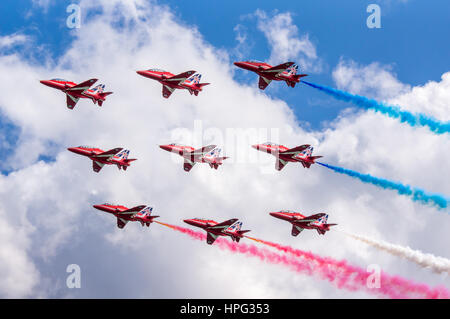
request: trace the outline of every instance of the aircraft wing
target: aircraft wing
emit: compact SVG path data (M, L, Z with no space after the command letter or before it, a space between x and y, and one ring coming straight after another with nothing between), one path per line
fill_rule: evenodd
M182 83L189 77L197 71L190 70L177 75L175 75L169 78L164 79L165 82L168 82L173 83L178 85Z
M184 160L184 169L187 173L188 172L192 169L195 164L196 163L186 158Z
M293 225L292 230L291 232L292 236L296 236L304 230L304 228L302 228L296 225Z
M119 215L133 215L139 212L145 208L147 206L145 205L140 205L135 207L116 213Z
M97 80L98 79L92 79L85 81L67 89L66 90L66 91L68 94L73 93L81 94L83 93L91 87Z
M128 221L128 220L118 217L117 218L117 227L121 229L124 228Z
M305 218L297 220L296 222L297 226L299 224L305 223L305 224L316 221L320 218L326 215L327 214L321 213L317 214L316 214L309 216L305 217Z
M213 226L208 227L208 228L213 229L223 229L227 228L236 222L239 219L233 218L235 219L232 219L225 221L221 223L219 223Z
M280 171L280 170L284 168L284 167L287 163L288 162L283 160L279 158L278 158L275 164L275 166L276 170Z
M272 80L269 79L265 77L261 76L259 78L259 84L258 84L260 89L263 90L270 84Z
M74 108L79 99L80 98L75 97L68 93L66 95L66 102L67 108L72 109Z
M93 160L93 168L94 172L99 173L97 172L101 172L100 171L105 164L97 161Z
M264 73L275 75L277 75L283 72L288 68L294 64L294 62L288 62L284 63L261 71L259 72Z
M93 156L92 157L96 158L109 159L124 149L122 148L118 147L120 148L115 148L104 152Z
M216 145L208 145L203 147L192 151L186 154L187 155L191 156L198 157L202 156L216 148Z
M295 155L301 152L310 146L309 144L303 144L305 145L297 146L295 147L281 152L279 153L286 154L290 154Z
M162 89L162 96L165 98L169 98L171 94L172 94L175 89L163 84Z
M209 232L207 232L207 244L211 245L212 244L213 244L215 240L216 240L218 236Z

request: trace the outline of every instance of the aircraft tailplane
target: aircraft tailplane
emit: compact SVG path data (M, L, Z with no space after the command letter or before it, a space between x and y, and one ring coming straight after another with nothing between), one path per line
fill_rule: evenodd
M307 74L295 74L297 75L293 75L293 77L297 82L300 81L300 78L308 76Z
M324 227L327 231L330 230L331 225L332 226L335 226L339 224L330 223L332 224L325 224L323 225Z
M199 83L195 85L198 89L193 91L194 95L197 96L198 96L199 92L201 91L203 86L209 85L211 83Z
M103 103L106 99L106 95L107 96L113 93L114 92L101 92L103 93L99 93L100 99L97 100L99 106L101 107ZM95 100L94 103L95 105Z
M316 161L314 160L324 157L322 156L311 156L310 159L313 163L314 162Z

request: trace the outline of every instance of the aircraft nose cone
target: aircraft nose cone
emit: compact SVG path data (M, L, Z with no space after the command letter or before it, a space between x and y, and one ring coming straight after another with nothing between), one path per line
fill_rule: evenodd
M259 150L260 146L257 144L253 145L252 146L252 147L258 150Z
M102 205L93 205L94 208L99 209L100 209Z
M191 219L187 219L183 220L183 221L188 224L193 225L195 224L193 220Z
M51 81L47 80L40 80L40 83L45 85L50 86Z
M136 71L136 73L142 76L146 75L145 74L145 71Z
M171 150L170 146L166 145L160 145L159 147L164 150L169 151Z
M280 216L280 213L276 212L270 212L269 214L274 217L277 218L281 217Z
M67 148L67 150L72 152L76 152L76 147L71 147Z
M239 67L242 67L242 62L234 62L234 66L235 65Z

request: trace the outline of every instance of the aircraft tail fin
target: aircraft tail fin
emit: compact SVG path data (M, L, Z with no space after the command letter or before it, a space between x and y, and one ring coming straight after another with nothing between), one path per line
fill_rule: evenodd
M213 150L208 153L205 157L209 158L211 162L209 164L211 168L218 169L218 166L221 165L224 160L228 158L229 157L220 156L222 151L221 148L214 148Z
M312 153L314 149L312 146L309 146L302 152L305 156L310 157L311 157Z
M294 88L296 84L297 82L298 84L300 77L303 75L297 75L298 70L299 68L297 64L293 64L293 65L286 69L287 72L290 79L286 81L287 86Z
M288 74L292 76L297 74L298 70L298 68L299 68L297 64L294 64L292 65L285 70L289 73Z
M329 224L327 223L328 219L328 214L325 214L317 220L317 226L319 226L319 228L317 228L318 233L323 235L328 231L329 231L331 226L334 226L338 224Z
M103 92L105 87L105 85L104 84L100 84L96 86L91 90L95 93L99 93L99 94Z
M194 74L194 75L190 77L186 80L186 84L192 84L196 89L192 89L191 88L190 93L195 95L196 96L197 96L204 86L211 84L209 83L200 83L201 75L202 74Z
M239 242L240 240L243 236L243 234L248 232L251 230L241 230L242 224L242 222L241 221L237 221L228 227L226 231L232 234L231 238L232 236L233 241Z
M206 156L207 157L213 158L216 159L220 156L222 151L221 148L215 147L217 148L212 149Z
M153 207L147 206L145 208L139 211L139 212L135 215L148 220L152 220L155 218L161 217L156 215L151 215L153 211Z
M239 233L239 230L240 232L242 226L242 222L240 221L236 221L227 228L226 231L233 233Z
M107 96L113 93L114 92L104 92L105 86L104 84L99 84L93 89L94 93L97 93L99 97L98 101L98 105L101 106L102 106L103 102L105 101L106 97ZM95 101L94 102L95 104Z
M130 151L126 149L125 149L123 150L122 150L116 154L115 154L113 158L117 160L127 160Z
M190 77L186 80L187 83L192 84L198 85L200 83L201 75L201 74L196 73L198 74L195 74Z

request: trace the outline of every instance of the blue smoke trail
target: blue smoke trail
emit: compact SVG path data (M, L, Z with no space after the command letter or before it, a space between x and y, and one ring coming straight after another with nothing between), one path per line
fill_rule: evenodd
M362 174L355 171L318 162L316 163L342 174L345 174L349 176L358 178L360 180L365 183L369 183L383 188L384 189L391 189L396 190L399 194L409 196L415 201L420 202L424 204L433 204L437 206L441 209L447 208L450 201L450 199L446 198L442 195L438 194L428 194L423 190L399 183L391 181L381 178L374 177L369 174Z
M363 96L351 94L347 92L332 88L311 83L304 81L300 81L310 86L318 89L340 100L353 103L361 107L368 109L373 109L373 110L389 116L390 117L400 119L401 122L409 124L413 127L420 126L426 126L433 132L439 134L450 133L450 122L441 122L429 116L420 113L416 114L402 110L396 106L387 105L381 102Z

